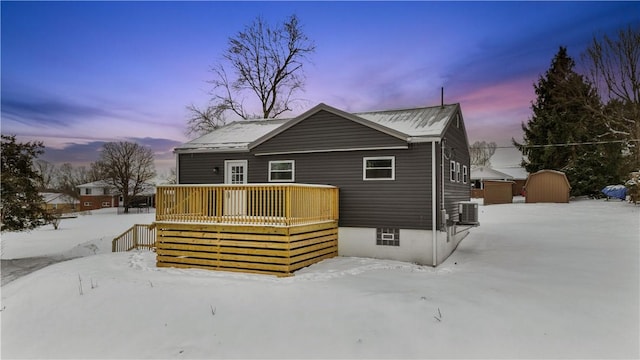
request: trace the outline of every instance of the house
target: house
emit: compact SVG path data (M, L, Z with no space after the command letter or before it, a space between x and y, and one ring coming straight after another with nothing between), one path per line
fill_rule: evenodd
M119 197L115 192L113 186L102 180L92 182L79 185L77 187L80 193L80 210L83 211L112 207L118 207L119 203Z
M247 199L252 198L237 187L214 193L215 186L266 184L273 187L297 184L312 184L335 187L339 192L337 224L337 251L339 255L391 259L436 266L444 261L468 233L469 226L461 226L459 204L469 200L470 187L468 142L460 104L454 104L410 109L351 113L321 103L295 118L286 120L252 120L233 122L175 149L178 185L158 187L157 223L161 223L167 234L176 234L184 230L170 230L177 218L207 220L206 214L187 209L198 209L201 205L182 205L183 216L177 210L172 219L164 213L170 206L193 199L193 195L178 195L189 190L188 184L209 184L210 188L194 187L204 196L203 203L210 203L205 211L220 215L234 203L234 214L249 219L253 206ZM162 228L157 241L163 242Z
M485 187L488 181L511 181L513 184L513 178L512 176L494 169L489 166L471 166L470 176L472 187L472 197L477 198L485 198Z
M77 211L79 202L78 200L69 195L61 193L43 192L39 194L43 198L46 210L59 213L66 212Z
M568 203L569 201L571 187L565 173L554 170L541 170L528 176L525 186L525 203L537 203L541 202L552 203Z
M82 184L77 186L80 194L80 211L93 210L112 207L122 207L124 200L122 196L113 185L103 180ZM145 184L143 192L137 195L136 198L131 200L131 206L154 206L155 202L155 184Z
M472 165L471 176L473 186L472 193L472 197L482 198L484 190L483 180L504 180L513 182L512 191L512 196L522 196L524 185L528 177L528 173L525 168L521 165L523 159L522 154L517 148L510 146L508 147L498 147L489 160L488 164L484 166L476 166Z

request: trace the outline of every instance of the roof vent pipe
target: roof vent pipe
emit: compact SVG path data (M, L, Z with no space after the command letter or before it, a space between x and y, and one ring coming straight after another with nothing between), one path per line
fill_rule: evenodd
M441 87L441 108L444 108L444 87Z

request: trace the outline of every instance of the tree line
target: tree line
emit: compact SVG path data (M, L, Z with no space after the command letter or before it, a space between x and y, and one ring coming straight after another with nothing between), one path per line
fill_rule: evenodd
M104 143L98 160L87 166L73 167L69 162L57 166L38 158L45 152L43 142L18 142L14 135L2 135L1 152L0 205L1 231L13 231L28 230L54 221L54 214L46 211L40 192L60 192L77 199L80 195L76 186L96 181L103 181L115 189L123 198L126 213L132 200L143 192L147 184L156 176L153 151L149 148L136 143L123 141Z

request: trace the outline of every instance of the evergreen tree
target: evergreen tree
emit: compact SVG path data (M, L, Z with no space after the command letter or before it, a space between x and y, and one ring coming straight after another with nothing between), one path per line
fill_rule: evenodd
M39 142L16 143L15 136L2 135L1 150L1 183L0 190L1 222L0 231L19 231L32 229L38 226L46 224L52 220L52 216L44 208L44 202L37 190L37 184L41 182L40 175L34 169L33 163L35 158L43 152L44 145Z
M604 186L617 182L617 168L620 156L620 147L613 144L595 144L605 140L606 132L602 115L602 104L594 87L573 70L575 63L568 55L565 47L560 47L551 64L550 68L534 87L537 98L532 105L533 113L527 124L523 124L524 143L513 142L525 157L522 164L530 173L545 169L551 169L565 172L571 184L573 195L597 195Z

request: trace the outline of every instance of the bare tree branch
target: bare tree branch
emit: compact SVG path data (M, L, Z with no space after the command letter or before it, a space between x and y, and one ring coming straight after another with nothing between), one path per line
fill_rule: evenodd
M292 109L297 100L292 95L303 89L305 78L303 71L303 63L308 60L307 56L315 51L315 45L304 33L298 18L294 14L278 27L268 26L262 17L258 17L247 27L229 39L228 48L222 56L234 71L235 78L230 80L223 65L217 64L211 68L216 78L210 82L214 86L213 103L225 111L229 110L244 119L253 118L274 118ZM244 100L247 93L255 95L260 102L261 114L254 114L248 112L244 105Z

